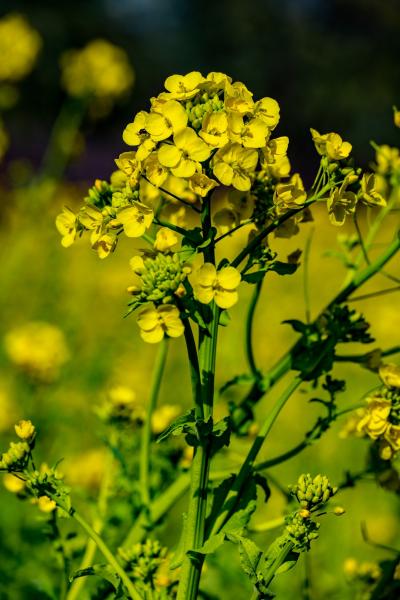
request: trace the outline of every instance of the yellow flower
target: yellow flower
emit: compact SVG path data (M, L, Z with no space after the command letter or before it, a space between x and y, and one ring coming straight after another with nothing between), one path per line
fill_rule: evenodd
M191 177L196 171L201 169L200 162L205 161L210 155L210 150L206 143L190 128L186 128L173 136L174 144L162 144L158 152L158 159L162 165L171 169L172 174L178 177Z
M117 237L116 233L112 232L107 232L93 231L91 238L92 249L96 250L99 257L101 259L108 257L110 253L114 251L117 243Z
M346 191L347 182L343 182L340 188L335 188L331 194L327 201L328 213L331 223L337 226L343 225L348 214L353 214L356 208L357 200L357 196L352 192Z
M170 76L166 79L164 85L169 94L164 94L165 96L179 100L186 100L192 98L197 94L199 86L204 80L204 78L200 72L193 71L185 75L174 75Z
M359 199L365 204L369 206L386 206L386 201L380 193L376 190L375 185L375 174L371 173L364 173L360 181L361 189L358 195Z
M201 88L211 94L217 92L221 90L225 90L227 84L232 83L232 78L223 73L219 72L209 72L205 80L201 84Z
M152 110L146 120L146 129L154 141L161 141L166 139L172 135L177 133L186 127L188 119L188 117L183 107L178 101L174 100L164 101L157 100L153 102Z
M348 142L343 141L340 135L336 133L320 134L316 129L310 129L315 146L319 154L327 157L332 160L340 160L348 157L352 149L352 145Z
M161 164L158 158L157 152L153 152L147 159L144 164L146 176L149 180L152 185L156 187L161 187L164 183L168 177L169 173L168 169Z
M233 83L227 82L225 88L225 106L227 110L237 112L243 115L253 113L254 107L254 101L252 97L253 95L242 82L237 82Z
M141 168L141 164L137 157L137 152L133 151L128 152L124 152L119 155L118 159L115 159L115 163L120 170L127 175L131 184L134 185L137 183L140 174Z
M180 337L184 331L184 326L180 318L180 313L176 306L167 304L156 307L151 307L141 310L138 316L137 321L140 329L140 333L143 340L149 343L158 343L163 339L165 334L173 338Z
M307 199L307 195L300 175L297 173L290 178L289 182L277 184L275 189L274 198L278 214L282 213L289 209L297 208L303 205Z
M399 110L395 107L393 107L393 118L395 126L400 128L400 110Z
M240 144L234 143L226 146L217 151L213 159L213 172L220 182L228 186L232 185L237 189L241 191L248 191L251 187L251 177L257 165L258 159L258 152L254 149L243 149Z
M391 387L400 388L400 366L393 364L382 364L379 369L379 375L383 382L387 387Z
M4 487L10 492L17 494L22 492L25 488L25 481L14 475L10 473L5 473L3 480Z
M100 229L102 225L103 221L103 215L101 211L97 207L90 205L85 205L80 211L78 215L78 219L81 224L88 230L93 230Z
M215 180L211 179L205 175L200 173L195 173L189 180L189 186L192 191L196 194L204 198L211 190L219 185Z
M137 113L133 121L126 126L123 133L123 140L127 145L136 146L140 145L142 142L148 135L146 131L146 127L147 119L149 115L146 111L141 111Z
M77 231L76 227L77 225L77 218L74 212L68 208L64 206L62 213L56 217L56 225L57 229L62 236L61 245L66 248L72 245L76 239Z
M26 76L32 69L35 63L42 44L39 34L29 24L24 17L18 14L9 14L0 19L0 80L17 81Z
M289 138L285 136L280 137L269 140L266 146L262 151L264 160L263 165L269 175L278 179L289 176L291 166L287 154Z
M276 127L279 122L280 116L280 108L278 102L272 98L269 97L265 97L256 102L254 110L254 116L264 121L270 130L272 130Z
M169 228L165 227L162 227L157 230L156 239L154 243L154 249L160 252L168 252L172 250L177 244L179 240L177 234Z
M175 405L165 404L155 410L152 416L151 425L152 431L154 435L158 435L164 431L181 413L181 408L179 405Z
M49 513L55 510L57 505L56 506L56 502L45 495L38 497L37 503L39 510L40 510L45 513Z
M384 175L391 171L396 169L400 169L400 152L398 148L387 146L389 145L382 145L377 148L376 153L377 169L378 173Z
M220 112L209 113L204 117L201 130L199 134L207 144L213 147L221 147L227 144L229 140L228 135L228 118L225 111L218 111Z
M369 399L365 414L361 418L358 424L357 429L358 432L362 432L366 434L371 438L375 440L384 434L389 425L388 419L391 408L391 402L387 399L377 396Z
M243 146L249 148L260 148L264 147L266 143L266 139L269 134L268 128L264 121L258 118L254 118L245 123L242 116L236 113L231 113L228 120L229 126L229 137L231 141L240 143Z
M400 451L400 425L395 425L390 423L384 433L383 450L381 447L381 454L382 458L387 459L386 456L390 458L395 454ZM387 445L390 447L388 449ZM387 442L386 446L385 442Z
M83 97L91 95L99 99L106 99L113 100L120 97L129 91L134 81L134 73L125 51L105 40L99 39L92 41L80 50L69 50L61 57L62 79L63 86L69 94L75 97Z
M229 187L221 186L213 191L211 198L212 219L213 223L217 226L219 233L223 234L227 232L242 221L250 218L254 210L255 201L253 196L248 192L241 192Z
M227 309L233 306L238 300L238 294L237 289L240 283L241 277L240 273L236 268L229 266L224 267L217 272L216 267L211 263L204 263L194 274L192 281L194 294L197 300L204 304L208 304L213 300L221 309Z
M131 206L124 208L118 212L117 217L118 221L122 223L124 231L127 237L141 237L151 225L154 217L154 213L152 209L141 203L136 201Z
M170 174L167 179L163 186L163 190L171 193L169 194L163 192L163 197L170 203L179 205L179 208L184 208L180 203L175 197L182 199L190 203L195 203L197 200L197 195L193 192L189 186L189 180L180 178ZM180 225L176 222L172 224ZM173 193L173 196L169 195Z
M20 439L29 441L34 437L35 433L35 428L30 420L20 420L15 426L15 431L17 435Z
M62 331L56 327L47 323L37 322L30 322L9 331L5 337L5 349L11 361L24 371L38 380L46 383L54 380L58 375L60 367L69 359L69 354L65 339Z

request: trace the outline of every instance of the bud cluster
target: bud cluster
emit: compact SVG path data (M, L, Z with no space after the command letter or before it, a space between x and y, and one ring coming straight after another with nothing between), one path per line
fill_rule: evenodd
M310 474L302 474L299 478L297 484L293 486L290 486L290 491L296 498L302 507L309 510L325 503L336 494L338 487L332 487L327 477L319 474L313 478Z
M308 510L303 509L289 515L286 519L286 532L290 541L292 542L294 551L309 551L311 541L318 538L318 529L320 528L320 524L310 518L311 514Z
M165 560L167 553L167 548L163 547L157 540L152 540L148 539L144 544L138 543L127 549L119 548L118 553L121 558L126 564L126 570L130 571L131 576L135 579L139 580L144 583L152 583L160 566Z
M179 254L166 254L160 253L153 257L145 259L140 267L134 269L136 273L140 275L141 281L140 287L134 286L128 290L135 296L136 303L153 302L165 304L173 301L173 296L186 278L191 269L180 262Z
M200 96L197 96L195 100L188 100L185 104L185 110L188 116L188 120L191 126L195 129L200 129L205 115L213 112L217 112L224 109L224 102L219 97L217 93L211 96L206 92Z

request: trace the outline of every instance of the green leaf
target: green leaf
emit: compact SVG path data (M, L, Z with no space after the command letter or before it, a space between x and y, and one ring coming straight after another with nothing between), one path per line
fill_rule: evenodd
M257 576L259 562L262 555L261 549L249 538L241 536L233 536L229 536L229 539L234 542L239 544L240 563L243 570L254 584L258 579L258 574Z
M223 446L229 446L230 441L231 427L230 417L225 417L225 418L216 423L213 428L212 433L211 451L211 455L213 455L220 450Z
M121 581L119 577L115 572L110 565L106 564L97 564L90 567L78 570L70 577L70 582L80 577L89 576L98 576L107 581L113 586L116 591L118 591L121 585Z
M300 554L296 552L291 552L288 556L283 564L276 570L275 574L281 574L290 570L296 565L299 558Z
M225 534L222 530L221 532L217 534L212 536L208 539L206 541L200 548L196 549L194 553L198 553L206 555L214 553L225 541ZM193 554L193 552L189 550L188 555Z
M193 409L180 416L171 423L158 437L156 441L159 443L167 439L171 435L177 436L183 433L188 433L193 431L193 426L196 421L194 408Z
M219 390L219 393L222 394L226 391L231 387L235 385L244 385L252 383L254 383L255 379L255 377L251 374L241 374L234 377L223 384Z
M177 547L173 553L172 558L170 564L170 569L173 570L181 566L185 555L184 551L185 547L186 532L187 526L187 514L183 512L183 521L180 538Z
M298 263L287 263L279 261L275 261L269 266L269 270L273 271L280 275L288 275L292 274L296 271L298 267Z
M263 269L250 273L242 274L242 281L244 281L248 283L253 284L257 283L263 280L267 272L267 270Z
M219 324L220 325L225 327L226 326L230 323L231 319L231 317L228 311L226 310L220 311Z

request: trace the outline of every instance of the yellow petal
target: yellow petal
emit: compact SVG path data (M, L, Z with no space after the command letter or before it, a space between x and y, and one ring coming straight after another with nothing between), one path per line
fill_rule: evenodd
M174 145L170 144L162 144L158 151L158 159L162 166L169 167L169 168L177 166L180 160L182 155L182 151Z
M235 291L230 291L226 290L216 289L215 292L215 302L219 307L223 309L227 309L231 307L238 302L238 293Z
M218 285L222 288L226 290L235 290L238 286L240 284L241 278L240 272L235 268L231 266L227 266L218 271L217 275Z

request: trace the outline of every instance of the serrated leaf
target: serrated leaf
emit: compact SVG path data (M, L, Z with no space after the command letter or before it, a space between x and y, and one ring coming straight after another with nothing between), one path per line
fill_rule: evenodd
M224 543L225 539L225 535L223 531L217 534L210 537L200 548L196 549L195 553L205 554L204 555L213 553ZM187 554L191 554L190 550Z
M190 433L193 429L193 424L196 422L194 409L193 409L180 416L171 423L158 437L156 441L159 443L165 440L171 435L177 436L183 433Z
M251 539L244 537L239 537L239 547L240 563L243 570L254 584L258 580L257 572L260 559L262 555L262 551L260 549Z

